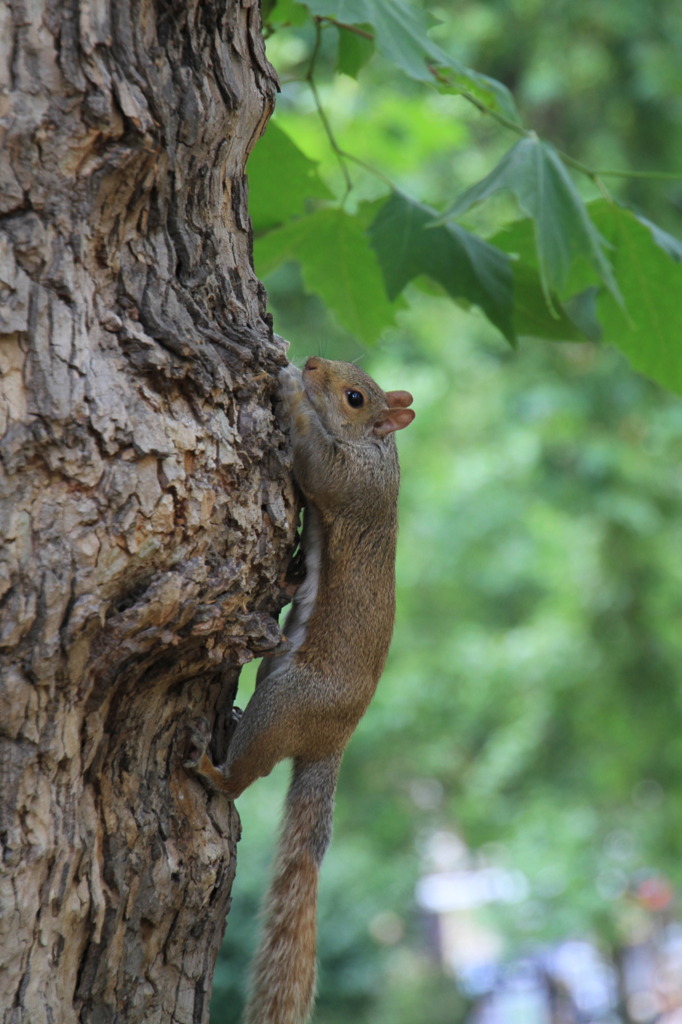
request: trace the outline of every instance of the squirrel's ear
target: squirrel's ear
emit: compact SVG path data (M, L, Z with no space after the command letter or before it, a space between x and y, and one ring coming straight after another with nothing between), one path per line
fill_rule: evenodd
M401 390L386 393L387 402L388 408L405 408L411 405L413 401L413 397L409 392Z
M382 437L394 431L402 429L408 426L415 417L414 411L406 408L393 408L382 411L373 426L373 433L377 436ZM408 394L405 391L401 394Z

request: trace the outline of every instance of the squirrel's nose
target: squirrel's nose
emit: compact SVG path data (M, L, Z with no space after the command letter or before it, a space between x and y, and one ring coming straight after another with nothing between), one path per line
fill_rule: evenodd
M309 370L307 371L318 369L320 365L319 360L315 357L309 357L305 365L305 370Z

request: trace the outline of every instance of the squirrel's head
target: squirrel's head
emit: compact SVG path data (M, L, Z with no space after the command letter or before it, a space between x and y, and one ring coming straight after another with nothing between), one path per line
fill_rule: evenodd
M408 391L394 391L385 393L374 380L353 364L310 356L305 365L302 376L305 391L319 416L332 435L355 440L375 437L380 438L409 425L416 415L409 407L414 399Z

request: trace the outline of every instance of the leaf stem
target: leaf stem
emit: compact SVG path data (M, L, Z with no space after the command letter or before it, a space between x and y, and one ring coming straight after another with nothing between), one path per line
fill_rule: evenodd
M468 91L460 88L456 88L458 93L481 113L490 116L503 126L513 131L521 137L530 137L533 132L495 109L489 107ZM452 84L450 80L430 67L433 75L440 81L448 85L452 88Z
M362 159L347 151L343 150L338 150L344 158L353 162L386 184L392 191L397 192L402 191L393 182L389 177L380 170Z
M342 22L331 16L315 17L316 34L315 42L306 78L311 90L317 111L332 149L338 160L346 186L346 197L352 190L353 184L345 162L351 160L383 181L392 189L397 190L389 178L376 168L341 148L338 144L321 102L314 78L315 65L321 43L321 30L323 22L371 41L375 39L374 33L353 25ZM625 179L645 179L667 181L682 181L682 173L653 171L594 169L564 151L556 149L557 154L566 165L591 179L606 200L612 201L612 196L601 178L610 177ZM491 117L502 126L523 138L536 138L536 133L479 100L473 93L459 87L441 70L431 63L426 65L436 81L450 88L455 88L460 96L473 106L480 113Z
M308 84L312 93L317 112L329 141L331 147L337 158L346 186L346 193L344 201L352 190L353 183L347 168L345 156L337 142L321 101L314 77L315 66L321 42L321 18L315 18L315 25L316 31L315 42L305 80Z
M682 181L682 172L646 171L630 170L632 171L601 169L594 171L594 174L600 176L608 176L622 178L643 179L647 179L667 181Z
M369 41L374 42L375 37L372 32L362 29L358 26L353 25L342 22L331 16L322 16L317 20L324 21L336 27L347 31Z

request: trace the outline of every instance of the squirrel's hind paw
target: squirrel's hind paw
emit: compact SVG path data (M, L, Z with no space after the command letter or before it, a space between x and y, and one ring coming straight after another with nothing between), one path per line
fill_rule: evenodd
M186 768L193 769L197 768L206 752L211 735L211 730L208 721L205 717L201 716L185 724L185 728L188 738L186 757L183 763Z

